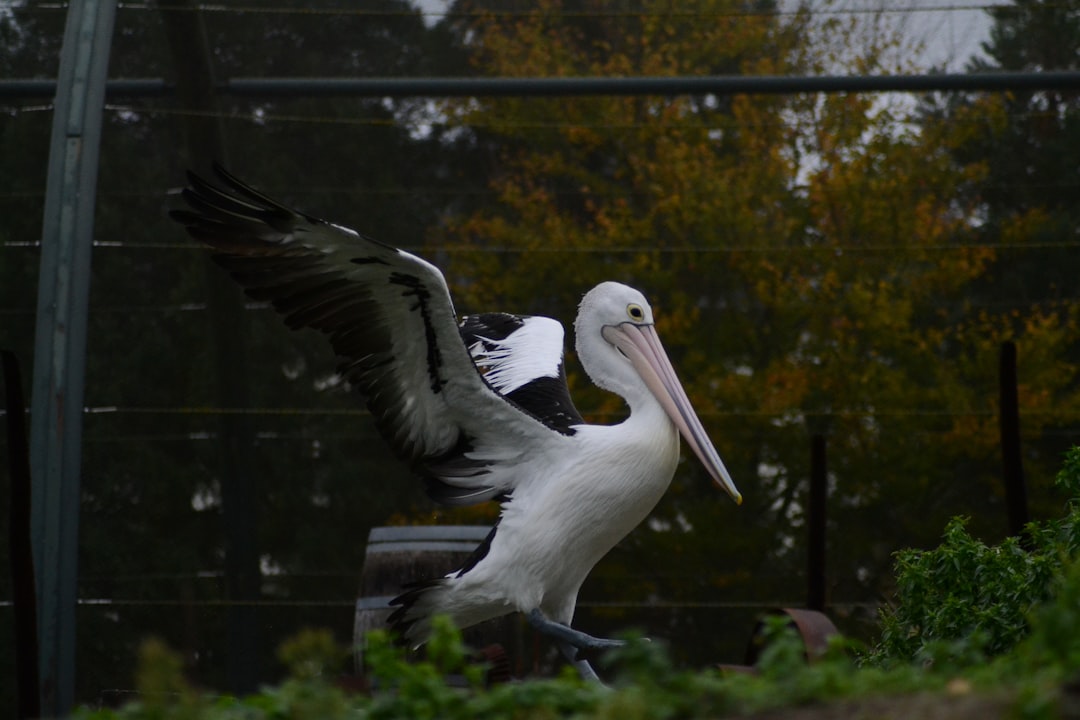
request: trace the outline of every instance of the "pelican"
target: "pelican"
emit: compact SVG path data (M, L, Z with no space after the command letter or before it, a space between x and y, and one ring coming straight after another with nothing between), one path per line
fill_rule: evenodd
M612 648L620 642L592 636L571 627L578 591L594 565L649 514L669 486L679 458L681 434L717 486L741 504L741 496L692 407L656 333L652 308L640 291L616 282L603 282L584 294L574 326L578 359L595 385L621 396L630 408L629 418L613 426L586 424L570 399L563 362L563 327L551 318L496 313L457 317L443 273L421 258L286 206L248 186L215 164L220 187L192 173L182 195L189 208L169 213L197 240L216 250L215 258L254 299L271 303L291 328L312 327L325 333L340 359L340 374L361 392L385 441L420 474L432 499L453 506L497 500L502 508L495 527L462 568L444 577L412 584L395 600L389 622L405 641L416 647L425 642L433 615L444 612L461 628L519 611L588 679L597 676L578 650Z

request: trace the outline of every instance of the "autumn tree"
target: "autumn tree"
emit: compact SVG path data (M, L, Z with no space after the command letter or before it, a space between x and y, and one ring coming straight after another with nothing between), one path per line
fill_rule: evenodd
M1025 437L1066 437L1076 418L1076 313L1069 171L1075 120L1071 94L967 98L936 116L874 96L836 95L487 99L439 106L423 101L228 98L220 112L234 171L284 201L412 250L426 236L463 312L503 309L572 318L580 295L599 280L615 279L639 286L654 303L665 344L748 502L738 509L712 488L693 460L683 463L673 488L649 521L602 564L583 592L586 629L600 633L636 624L672 641L681 658L704 662L739 658L758 606L726 612L688 607L720 601L801 603L803 504L810 434L826 434L830 448L832 602L876 600L885 583L892 549L935 542L948 516L965 512L984 535L1005 527L997 481L995 380L997 343L1019 340ZM165 218L166 192L183 181L186 109L166 99L111 102L106 117L91 298L87 404L100 410L86 419L80 592L113 603L80 608L79 697L94 702L101 687L123 687L138 639L159 633L184 650L199 683L222 684L221 526L206 311L205 260ZM472 72L508 76L872 73L898 70L895 34L859 35L853 16L726 0L688 2L457 2L439 25L396 0L365 16L346 3L282 0L272 14L248 3L207 14L208 35L219 75L440 75ZM301 622L330 623L347 639L365 534L372 524L491 519L492 507L438 516L381 444L317 334L289 334L266 308L249 304L251 407L258 453L260 562L264 575L266 649ZM0 201L8 218L0 229L0 278L5 344L30 357L34 285L50 115L36 102L5 107L0 119ZM10 77L54 76L64 6L17 3L0 21L0 66ZM178 7L126 3L119 11L111 75L175 77L158 15ZM1050 42L1024 23L1042 4L1026 2L994 42L1000 67L1038 67ZM625 411L617 399L593 389L571 361L571 383L580 408L592 421L616 422ZM1045 442L1027 447L1033 483L1059 459ZM587 607L597 602L652 605L641 612ZM1049 22L1071 29L1072 3L1063 16Z
M986 179L985 163L957 163L947 150L963 139L943 127L914 128L910 106L871 96L840 94L828 96L605 97L574 99L509 98L476 102L458 109L461 119L498 148L491 187L499 203L453 221L441 241L450 243L465 310L499 308L573 316L579 295L601 279L617 279L642 288L655 305L661 334L748 503L738 510L717 497L693 462L685 462L670 493L647 523L604 564L582 599L606 599L800 601L809 436L820 433L829 438L833 601L873 601L885 587L891 552L904 545L931 543L950 514L977 514L988 529L1005 525L992 464L996 342L1007 334L991 318L970 312L969 295L995 256L976 236L979 203L959 190ZM847 73L893 70L897 37L886 33L852 45L839 17L823 21L803 9L790 15L722 0L684 4L632 2L601 18L599 4L546 2L533 12L481 13L468 32L477 67L495 76L811 74L842 64ZM689 638L730 635L730 625L702 613L675 613L667 620L638 618ZM593 420L616 422L623 408L574 372L570 378L582 411ZM1030 333L1040 338L1046 368L1060 356L1060 335L1036 322Z
M1047 477L1079 431L1077 412L1077 374L1080 357L1076 279L1080 273L1075 232L1080 220L1075 201L1080 175L1080 103L1074 91L1052 89L1036 91L1019 90L996 95L957 94L929 99L922 105L926 128L950 127L955 140L948 148L954 164L978 164L986 169L979 182L965 183L959 191L977 206L978 223L972 236L994 250L987 272L971 289L970 325L990 335L1018 340L1023 427L1027 448L1025 461L1037 477ZM983 44L984 55L971 61L970 71L1069 71L1080 67L1076 50L1080 35L1080 3L1019 0L987 10L992 20L989 40ZM1036 496L1036 512L1045 517L1058 511L1061 499L1042 492Z

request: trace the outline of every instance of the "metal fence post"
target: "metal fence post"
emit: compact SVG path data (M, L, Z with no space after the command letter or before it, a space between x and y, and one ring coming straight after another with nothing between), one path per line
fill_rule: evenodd
M74 703L75 623L81 447L89 277L100 138L107 66L116 6L116 0L84 0L69 5L61 55L50 147L44 215L37 312L31 414L32 520L35 567L37 571L41 693L41 710L47 717L67 717Z

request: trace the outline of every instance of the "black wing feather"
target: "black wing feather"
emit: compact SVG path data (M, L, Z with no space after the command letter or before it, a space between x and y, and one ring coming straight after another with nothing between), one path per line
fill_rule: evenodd
M575 435L574 427L585 422L570 397L564 364L559 362L556 377L546 376L537 378L509 392L501 394L523 411L536 418L549 428L564 435ZM495 341L504 341L523 328L530 317L505 313L484 313L464 317L460 327L460 332L465 345L471 349L475 361L480 356L495 349Z
M525 445L516 456L505 453L506 436L542 438L544 427L567 436L581 419L570 401L560 361L558 376L502 395L478 373L476 361L465 343L481 338L508 338L526 319L500 314L472 316L459 328L443 275L436 268L420 258L344 228L287 207L242 183L222 168L214 166L223 189L191 173L182 195L188 207L170 213L192 236L215 250L214 259L255 299L271 303L291 328L312 327L325 333L341 361L340 372L363 395L380 432L397 453L427 477L431 496L449 504L468 504L507 496L519 480L515 468L529 456ZM550 331L540 346L549 354L563 350Z

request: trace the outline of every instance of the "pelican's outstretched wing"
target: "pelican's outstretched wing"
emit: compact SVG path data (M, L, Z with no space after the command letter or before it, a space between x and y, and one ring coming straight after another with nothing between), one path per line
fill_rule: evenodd
M434 498L454 505L478 502L512 492L517 480L514 469L548 444L573 433L572 422L581 422L569 399L562 370L562 328L555 321L538 318L520 320L518 328L494 332L487 321L465 320L460 329L445 281L439 269L416 256L287 207L242 183L217 165L215 171L227 191L189 173L190 184L182 193L191 210L175 210L170 213L195 238L216 250L215 258L254 299L270 302L291 328L312 327L324 332L340 358L342 375L362 392L382 434L399 455L413 462L431 481L428 488ZM525 356L558 357L547 374L555 373L565 399L556 404L572 413L563 418L528 393L513 395L530 381L511 389L500 381L497 370L521 372ZM539 328L542 320L547 332L535 333L527 348L522 345L522 328ZM487 379L479 372L472 356L488 357Z

